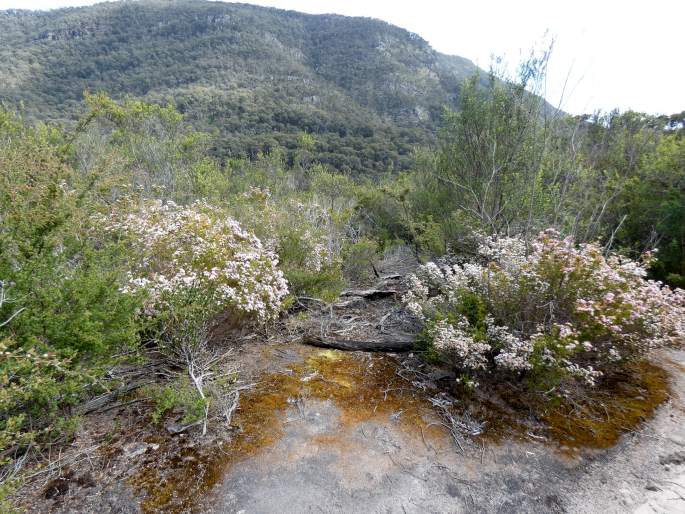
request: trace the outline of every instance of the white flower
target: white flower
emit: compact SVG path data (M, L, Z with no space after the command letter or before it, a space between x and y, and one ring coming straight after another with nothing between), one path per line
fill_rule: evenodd
M431 332L432 339L436 350L449 356L456 360L459 365L465 368L474 369L484 369L488 363L485 354L490 350L490 346L486 343L474 340L468 333L468 323L464 318L455 326L443 320L437 322Z
M286 280L278 267L278 259L274 253L264 249L259 239L243 230L235 220L225 217L220 210L204 202L197 202L184 208L171 202L150 201L137 212L108 224L106 230L126 234L138 259L133 265L128 284L120 290L127 293L135 293L142 290L148 293L150 306L145 310L153 314L158 310L153 305L163 300L165 294L175 292L185 288L199 287L216 291L218 304L228 309L251 314L263 322L277 314L288 291Z
M685 342L685 290L666 287L662 283L645 279L646 265L652 257L636 262L618 255L605 256L602 248L595 244L575 244L571 238L562 238L555 230L546 230L528 245L530 252L526 255L526 244L520 239L483 237L479 248L480 257L489 260L446 266L431 262L419 267L415 275L410 276L404 300L407 310L426 323L434 323L430 336L437 351L458 361L460 366L481 369L492 367L492 361L484 357L494 358L494 368L518 371L530 370L534 365L564 370L592 385L601 374L600 369L609 368L613 362L640 355L652 349ZM482 341L482 320L473 328L460 313L473 312L474 308L486 310L487 341Z

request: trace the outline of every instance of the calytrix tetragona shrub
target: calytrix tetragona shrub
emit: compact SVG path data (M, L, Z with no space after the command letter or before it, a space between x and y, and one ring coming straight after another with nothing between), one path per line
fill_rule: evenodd
M410 288L404 298L407 309L425 323L425 335L440 356L462 369L523 373L548 371L557 375L577 377L592 385L603 373L653 349L682 342L685 337L685 291L668 287L659 282L646 279L646 267L654 256L647 253L639 263L618 255L605 256L597 244L575 244L572 238L563 238L553 229L541 233L528 248L523 240L516 238L483 238L479 248L480 260L471 263L444 265L429 262L409 279Z
M156 200L145 202L141 208L106 221L106 230L122 234L129 241L136 259L132 264L128 282L122 291L133 293L144 291L149 296L147 312L154 313L172 294L194 288L210 294L218 308L231 310L238 316L250 317L260 321L267 321L278 313L288 292L286 280L278 267L278 256L265 248L257 237L242 229L236 221L224 215L221 210L205 202L199 201L187 206Z

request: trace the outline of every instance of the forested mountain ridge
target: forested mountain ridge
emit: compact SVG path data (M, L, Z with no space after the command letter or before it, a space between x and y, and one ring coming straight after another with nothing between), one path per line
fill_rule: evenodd
M455 108L460 82L478 69L467 59L439 54L420 36L378 20L330 15L313 15L248 5L182 0L143 0L100 4L90 7L41 12L17 10L0 12L0 101L12 109L21 105L27 118L57 121L72 120L83 112L83 91L105 91L115 97L133 96L152 101L173 103L202 129L217 131L215 154L220 156L253 155L279 147L288 148L291 159L303 131L312 134L316 142L313 152L316 159L336 169L360 173L408 168L413 147L432 143L444 106Z

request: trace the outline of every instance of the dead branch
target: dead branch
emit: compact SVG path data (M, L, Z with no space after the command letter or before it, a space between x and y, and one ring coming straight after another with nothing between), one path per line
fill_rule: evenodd
M464 455L465 451L460 441L463 436L475 436L482 433L484 427L483 423L474 420L467 416L455 416L452 411L453 401L448 398L442 397L435 397L430 399L431 404L435 407L442 420L441 425L445 427L452 437L455 443Z
M50 473L67 465L72 465L89 457L90 453L98 449L101 445L98 444L80 451L66 459L62 459L61 455L54 461L50 462L50 464L31 474L23 477L24 481L46 473Z
M230 426L231 420L239 404L240 394L240 390L235 390L231 396L233 401L228 405L228 407L224 409L223 415L225 419L227 426Z
M88 401L77 408L77 411L81 414L87 414L101 409L106 405L116 400L122 396L145 385L151 384L155 380L140 380L142 381L131 382L123 385L113 391L100 395Z
M13 301L7 298L6 291L5 281L0 280L0 308L6 303L12 303ZM1 328L8 324L17 316L27 308L22 307L9 316L9 318L1 322L0 323L0 328Z
M184 425L177 423L173 423L166 426L166 430L172 435L176 435L186 431L187 430L203 423L203 420L200 420Z

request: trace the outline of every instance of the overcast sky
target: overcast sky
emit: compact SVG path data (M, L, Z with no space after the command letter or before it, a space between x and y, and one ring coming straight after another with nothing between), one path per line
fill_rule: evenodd
M514 62L543 40L546 32L556 40L548 78L547 99L558 105L566 84L561 107L569 112L580 113L617 108L669 114L685 110L685 0L578 0L570 1L536 0L481 0L477 1L443 0L254 0L246 2L312 13L335 13L379 18L419 34L440 52L467 57L487 69L492 54L501 55ZM93 4L95 0L0 0L0 9L13 8L40 9Z

